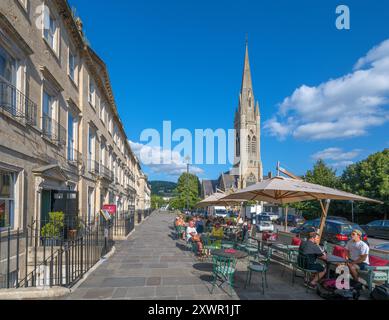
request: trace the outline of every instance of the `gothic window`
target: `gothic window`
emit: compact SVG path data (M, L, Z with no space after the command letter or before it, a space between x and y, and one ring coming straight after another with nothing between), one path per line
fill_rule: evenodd
M251 151L253 155L256 155L257 149L257 141L255 136L253 136L252 140Z
M247 139L247 153L250 154L251 140L250 136L248 136Z
M257 182L256 179L255 175L252 172L247 179L246 182L246 186L249 186L255 184Z

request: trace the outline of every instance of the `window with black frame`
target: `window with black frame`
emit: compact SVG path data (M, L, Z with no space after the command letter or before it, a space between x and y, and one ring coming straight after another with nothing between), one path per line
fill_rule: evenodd
M15 203L14 205L15 173L11 172L0 170L0 229L14 226L13 225L14 209Z

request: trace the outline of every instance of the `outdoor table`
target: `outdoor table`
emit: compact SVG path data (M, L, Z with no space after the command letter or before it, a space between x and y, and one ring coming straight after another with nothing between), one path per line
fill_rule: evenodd
M242 259L247 257L248 255L248 253L240 250L234 250L234 252L226 252L226 249L215 249L217 250L213 250L212 253L214 255L225 257L230 257L236 259Z
M257 239L257 241L261 244L259 245L262 252L264 249L264 245L268 246L269 247L270 247L278 242L275 240L267 240Z
M330 265L332 264L336 265L346 263L347 261L347 259L337 256L331 254L327 254L327 259L325 260L327 267L327 280L330 276Z

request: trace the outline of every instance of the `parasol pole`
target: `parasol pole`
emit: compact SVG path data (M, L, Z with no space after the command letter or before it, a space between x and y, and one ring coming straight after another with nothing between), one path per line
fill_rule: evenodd
M330 199L326 199L326 204L324 207L322 199L321 201L320 199L319 202L322 210L322 214L320 222L319 231L319 242L321 239L322 235L326 220L329 207L330 203Z
M284 231L287 232L287 225L288 211L288 206L286 206L285 209L285 220L284 224L285 222Z

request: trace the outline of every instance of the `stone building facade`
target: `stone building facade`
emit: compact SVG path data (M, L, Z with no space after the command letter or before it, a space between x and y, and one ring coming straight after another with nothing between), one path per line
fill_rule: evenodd
M150 189L138 160L131 149L116 107L106 65L88 44L83 35L81 19L74 17L66 0L1 0L0 5L0 231L9 226L14 230L19 229L23 230L31 219L44 220L48 218L48 212L62 210L69 215L77 215L89 221L94 220L103 204L116 204L118 211L130 211L149 208Z

